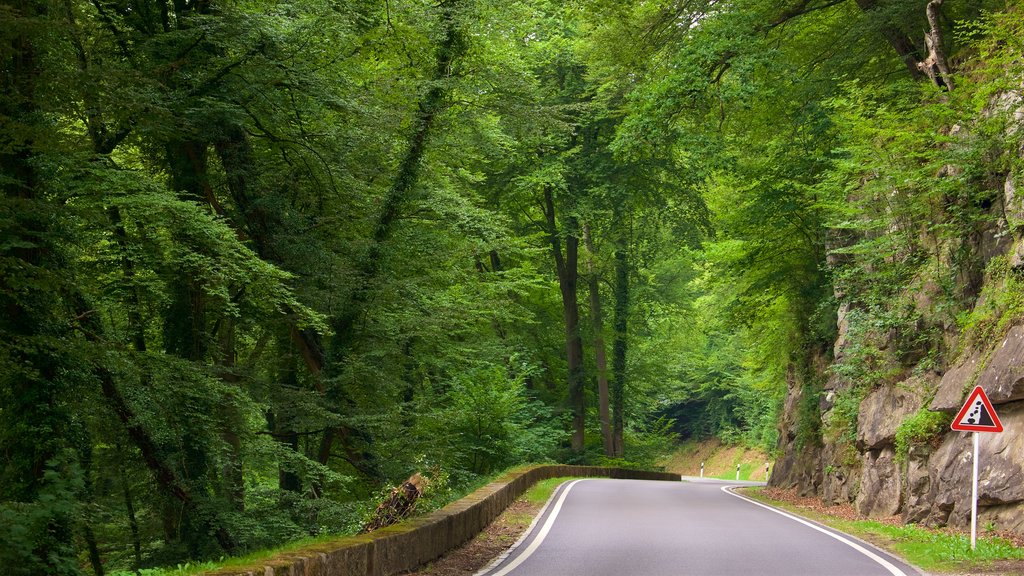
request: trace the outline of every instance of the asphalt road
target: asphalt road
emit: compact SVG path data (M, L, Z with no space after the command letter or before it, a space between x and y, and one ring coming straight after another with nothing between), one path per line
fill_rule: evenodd
M480 574L491 576L612 576L918 576L919 572L876 548L838 532L784 514L727 492L722 488L739 483L704 480L680 482L590 479L563 484L527 535L505 557Z

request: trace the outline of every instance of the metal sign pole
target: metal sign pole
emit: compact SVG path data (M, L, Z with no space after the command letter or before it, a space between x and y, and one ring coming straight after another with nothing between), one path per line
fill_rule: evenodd
M976 548L977 522L978 487L979 465L979 432L975 431L973 434L973 466L972 489L971 526L971 548L973 552Z

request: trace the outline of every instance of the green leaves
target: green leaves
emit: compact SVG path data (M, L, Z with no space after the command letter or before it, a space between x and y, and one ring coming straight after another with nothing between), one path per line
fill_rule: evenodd
M69 539L76 517L81 513L77 501L83 488L82 472L75 463L75 454L64 453L50 460L41 480L38 495L30 502L15 502L7 501L0 503L0 538L5 544L0 551L0 560L6 564L8 573L14 576L24 576L41 573L68 576L81 574L74 556L74 550ZM48 553L42 557L38 554L39 549Z
M450 496L489 472L520 462L558 457L566 443L566 339L582 339L584 389L597 369L589 345L602 337L612 351L611 383L629 460L651 463L677 432L714 434L771 449L786 382L804 387L799 441L809 446L821 438L817 368L828 363L838 305L846 306L850 345L832 371L857 391L899 376L904 362L935 363L934 330L971 296L956 290L955 270L973 270L983 254L964 241L989 227L1001 197L992 180L1021 172L1015 99L988 106L1019 74L1020 20L995 0L950 8L950 18L967 20L958 36L987 60L965 68L954 93L940 93L892 76L903 69L884 33L917 30L921 1L865 12L854 3L808 3L795 12L768 0L564 4L546 0L370 1L166 5L74 0L59 10L1 8L0 187L0 436L5 442L1 512L23 565L73 573L85 560L90 537L107 565L125 569L211 557L299 536L349 530L379 487L427 467ZM602 323L576 293L581 328L567 335L554 270L551 246L578 237L585 223L591 234L594 293L611 304ZM1019 308L1013 292L961 321L980 335L1000 325ZM589 389L576 413L594 411ZM1011 213L1001 239L1020 227ZM840 409L855 415L855 394ZM57 518L59 534L39 528ZM989 269L1014 288L1013 275Z
M511 380L500 367L478 369L459 376L447 388L437 407L424 420L424 431L435 447L429 458L434 459L445 469L461 474L485 475L520 462L538 462L547 460L566 435L551 420L551 411L541 403L529 398L521 377Z
M938 437L941 432L945 431L949 424L949 414L942 412L931 412L925 408L921 408L901 422L896 432L895 442L896 458L902 462L906 462L911 446L926 443Z

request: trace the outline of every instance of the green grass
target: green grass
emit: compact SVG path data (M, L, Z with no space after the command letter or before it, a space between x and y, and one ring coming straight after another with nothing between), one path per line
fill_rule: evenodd
M870 542L890 551L926 571L945 572L962 571L1003 560L1024 560L1024 548L1015 547L1011 542L999 537L979 535L976 549L971 551L969 535L942 531L911 524L895 526L869 520L846 520L807 510L765 497L759 488L743 489L744 494L764 502L799 514Z
M975 551L970 549L969 535L943 532L915 525L892 526L872 521L841 521L828 522L839 529L885 546L914 564L927 570L944 571L960 570L967 564L984 564L999 560L1024 560L1024 549L1018 548L1005 539L989 536L979 536Z
M530 504L537 505L542 505L546 503L558 486L565 482L573 480L580 479L575 477L562 477L560 478L553 478L540 481L532 487L525 493L524 497Z
M242 556L226 557L219 560L197 561L190 562L173 567L165 567L142 569L137 573L129 570L123 570L108 572L108 576L134 576L138 574L142 576L191 576L221 569L246 567L275 557L285 553L312 546L324 544L350 537L350 535L326 535L324 536L302 538L272 549L259 550Z
M755 468L755 464L748 462L740 463L740 471L739 480L744 481L750 480L751 474ZM711 478L727 480L736 480L736 476L735 467L729 471L729 472L711 477Z

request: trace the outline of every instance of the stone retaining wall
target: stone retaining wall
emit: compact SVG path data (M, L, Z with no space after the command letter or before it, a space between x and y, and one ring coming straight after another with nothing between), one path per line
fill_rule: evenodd
M559 477L595 477L671 481L681 481L679 474L600 467L557 465L543 465L523 468L511 472L464 498L432 513L364 535L340 539L336 541L289 552L246 568L224 569L211 573L220 576L390 576L414 569L433 560L458 547L479 533L530 487L539 481Z

